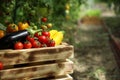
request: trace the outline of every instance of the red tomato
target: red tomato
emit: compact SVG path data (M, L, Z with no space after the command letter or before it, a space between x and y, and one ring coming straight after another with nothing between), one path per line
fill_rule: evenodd
M48 18L45 17L41 18L42 23L43 22L46 22L48 20L46 19Z
M14 45L14 49L23 49L23 43L21 42L16 42Z
M32 47L35 48L40 48L41 46L40 42L36 40L33 42L32 43Z
M49 47L54 47L55 45L55 41L54 40L50 40L48 44L46 45Z
M47 44L48 42L48 38L46 36L42 35L38 37L38 39L40 43L44 43Z
M0 70L4 69L3 68L3 64L4 63L0 62Z
M43 31L42 34L43 35L47 37L50 37L50 33L46 31Z
M30 38L29 34L26 38L26 40L29 40Z
M31 42L27 41L28 42L24 42L24 44L23 44L25 49L28 49L32 47L32 46Z
M39 33L37 31L34 35L34 37L39 37Z
M43 43L42 45L41 43L41 47L47 47L47 45Z
M31 42L31 43L34 42L34 37L28 36L27 35L26 40L27 40Z

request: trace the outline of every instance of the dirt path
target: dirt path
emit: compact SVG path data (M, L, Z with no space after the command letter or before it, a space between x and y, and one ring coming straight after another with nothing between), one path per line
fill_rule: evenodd
M79 44L76 46L75 44L75 58L73 60L75 64L74 69L74 73L72 75L74 79L75 80L120 80L119 74L120 75L118 72L118 68L115 61L114 56L112 52L109 44L108 33L104 31L102 26L100 25L91 25L79 24L81 25L77 27L79 27L76 34L80 34L75 39L76 44Z

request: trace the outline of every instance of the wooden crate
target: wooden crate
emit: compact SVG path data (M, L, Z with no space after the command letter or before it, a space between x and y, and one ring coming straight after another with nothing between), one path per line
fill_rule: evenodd
M0 63L1 61L4 65L4 69L2 70L0 70L0 80L72 80L72 77L69 76L69 74L73 73L73 62L69 60L69 58L73 58L74 54L74 47L71 45L61 45L54 47L36 48L31 49L15 50L0 50Z

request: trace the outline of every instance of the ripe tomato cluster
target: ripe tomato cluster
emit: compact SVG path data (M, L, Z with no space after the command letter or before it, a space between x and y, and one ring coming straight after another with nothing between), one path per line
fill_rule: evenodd
M25 41L23 42L21 42L19 41L14 44L14 49L24 49L35 48L48 47L54 47L55 45L55 41L51 39L50 38L50 33L47 31L42 31L41 34L37 32L32 36L31 35L27 36Z

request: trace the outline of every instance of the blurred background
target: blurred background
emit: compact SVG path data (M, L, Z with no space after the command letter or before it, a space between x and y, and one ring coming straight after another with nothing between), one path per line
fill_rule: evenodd
M37 25L40 24L40 18L45 17L47 17L49 21L53 25L52 29L63 30L65 33L64 38L64 42L66 42L69 44L73 45L75 50L75 55L73 60L75 65L74 66L74 73L70 75L72 76L74 80L120 80L119 74L120 75L119 71L120 67L119 68L120 63L119 58L120 60L119 50L120 52L120 40L119 42L120 34L120 26L119 28L120 22L120 1L118 0L0 0L0 28L2 28L2 26L6 26L10 23L14 23L17 24L20 22L26 22L33 23Z

